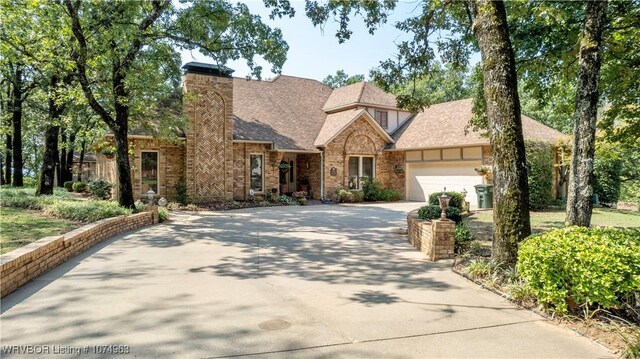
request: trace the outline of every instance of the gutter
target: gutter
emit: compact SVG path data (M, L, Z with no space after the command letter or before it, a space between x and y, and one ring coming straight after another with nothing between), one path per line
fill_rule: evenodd
M320 185L321 197L321 201L323 201L325 200L324 191L324 151L321 151L320 154Z

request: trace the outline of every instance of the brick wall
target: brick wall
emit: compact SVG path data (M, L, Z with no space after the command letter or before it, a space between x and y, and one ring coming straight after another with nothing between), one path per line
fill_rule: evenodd
M299 183L301 179L307 179L309 183L308 189L309 191L309 195L314 199L321 199L320 186L320 180L321 176L320 171L320 154L297 154L297 178Z
M176 191L175 187L178 182L185 180L185 150L184 141L174 143L153 138L131 137L129 140L129 147L133 152L130 159L132 186L134 199L146 198L145 193L142 193L141 172L141 157L143 151L153 151L158 153L158 173L159 187L157 191L157 198L164 197L170 201L176 200ZM112 192L113 198L117 198L117 191L118 189L116 163L115 157L110 159L101 154L97 154L96 177L105 180L113 185ZM111 140L112 136L108 136L106 140Z
M6 254L0 256L0 297L4 297L26 283L54 267L81 253L90 247L108 238L120 233L159 222L157 211L149 211L127 216L120 216L99 221L84 226L60 236L46 237Z
M442 220L427 221L420 219L417 214L417 209L408 213L407 218L407 222L408 240L414 247L422 252L432 261L436 261L442 259L454 258L454 238L455 222L449 220L441 221Z
M232 112L233 106L233 81L232 77L206 75L194 73L185 73L183 80L184 90L186 94L184 109L189 125L186 134L186 179L189 196L193 201L200 202L215 200L232 200L234 195L233 184L234 173L232 132L233 128Z
M386 144L386 140L363 118L359 118L327 145L324 150L324 173L325 197L335 199L337 189L348 187L348 157L351 155L369 155L375 157L376 167L376 176L378 176L379 161L384 163L383 156L383 150ZM336 168L337 172L336 176L331 176L331 168Z
M405 199L406 190L405 189L406 179L405 181L406 172L398 173L395 170L396 166L406 171L405 156L405 151L385 151L382 155L377 157L376 171L376 175L382 186L394 189L400 195L400 199Z

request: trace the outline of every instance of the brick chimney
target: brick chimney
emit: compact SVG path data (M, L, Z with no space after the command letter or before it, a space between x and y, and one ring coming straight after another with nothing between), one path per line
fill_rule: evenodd
M231 76L233 70L223 66L194 62L189 62L183 66L185 73L183 77L183 90L185 94L184 109L188 122L188 127L186 133L186 172L185 176L189 198L195 202L202 202L223 200L228 201L233 199L233 149L232 138L233 80Z

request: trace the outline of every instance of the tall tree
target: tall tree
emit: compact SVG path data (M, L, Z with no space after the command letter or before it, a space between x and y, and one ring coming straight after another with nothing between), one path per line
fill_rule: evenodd
M364 81L365 79L364 75L360 74L350 76L340 69L336 71L335 75L329 75L323 79L323 83L328 86L332 88L337 88Z
M487 106L486 111L489 122L489 132L493 161L494 187L494 241L493 250L495 259L508 265L514 265L517 260L518 243L531 234L529 215L529 195L524 142L518 93L515 60L510 41L504 2L484 0L476 2L475 10L476 15L473 27L481 51L484 82L484 95Z
M580 45L579 65L575 115L574 134L567 203L566 223L589 227L591 218L594 174L595 136L599 94L598 89L599 74L602 60L601 47L607 5L607 1L589 1L586 5L586 13Z
M144 111L177 86L179 79L179 56L172 46L176 45L188 49L197 49L223 63L230 59L245 58L254 75L259 76L262 68L255 65L253 59L256 54L273 64L273 71L279 71L286 58L287 47L279 30L274 30L262 23L259 17L253 16L245 5L240 4L233 6L225 1L195 1L183 3L180 9L175 8L170 1L106 2L82 2L78 0L65 0L64 5L74 39L73 52L78 80L89 105L113 133L116 147L116 160L119 203L126 207L132 207L134 203L131 183L128 141L129 120L145 116Z
M467 65L470 54L479 46L483 58L484 94L488 126L494 161L494 249L494 258L506 265L513 265L517 258L517 243L530 234L527 175L514 56L509 37L509 32L504 5L501 1L480 0L455 2L426 0L421 2L417 14L395 25L398 29L413 34L413 39L399 43L397 57L382 62L379 69L372 72L374 80L386 89L398 84L402 85L427 76L434 61L435 53L431 37L443 32L448 33L434 42L443 60L463 68ZM338 19L340 26L336 35L341 43L349 38L352 33L348 28L351 13L362 14L366 24L372 32L387 18L387 12L395 7L395 1L372 2L331 2L322 5L315 1L307 1L306 12L316 26L334 18ZM425 104L416 96L408 94L398 96L398 106L419 111Z

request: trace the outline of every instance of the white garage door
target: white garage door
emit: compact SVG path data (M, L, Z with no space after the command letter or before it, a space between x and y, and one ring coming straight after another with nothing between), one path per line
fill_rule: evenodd
M472 209L477 208L477 198L474 186L482 183L482 177L477 174L475 170L480 164L473 165L465 162L460 163L451 163L451 165L444 166L440 164L418 163L412 163L408 164L408 174L407 178L408 184L409 200L416 201L426 201L431 193L436 192L441 193L445 187L449 191L462 192L463 189L467 191L467 195L466 200L469 202Z

